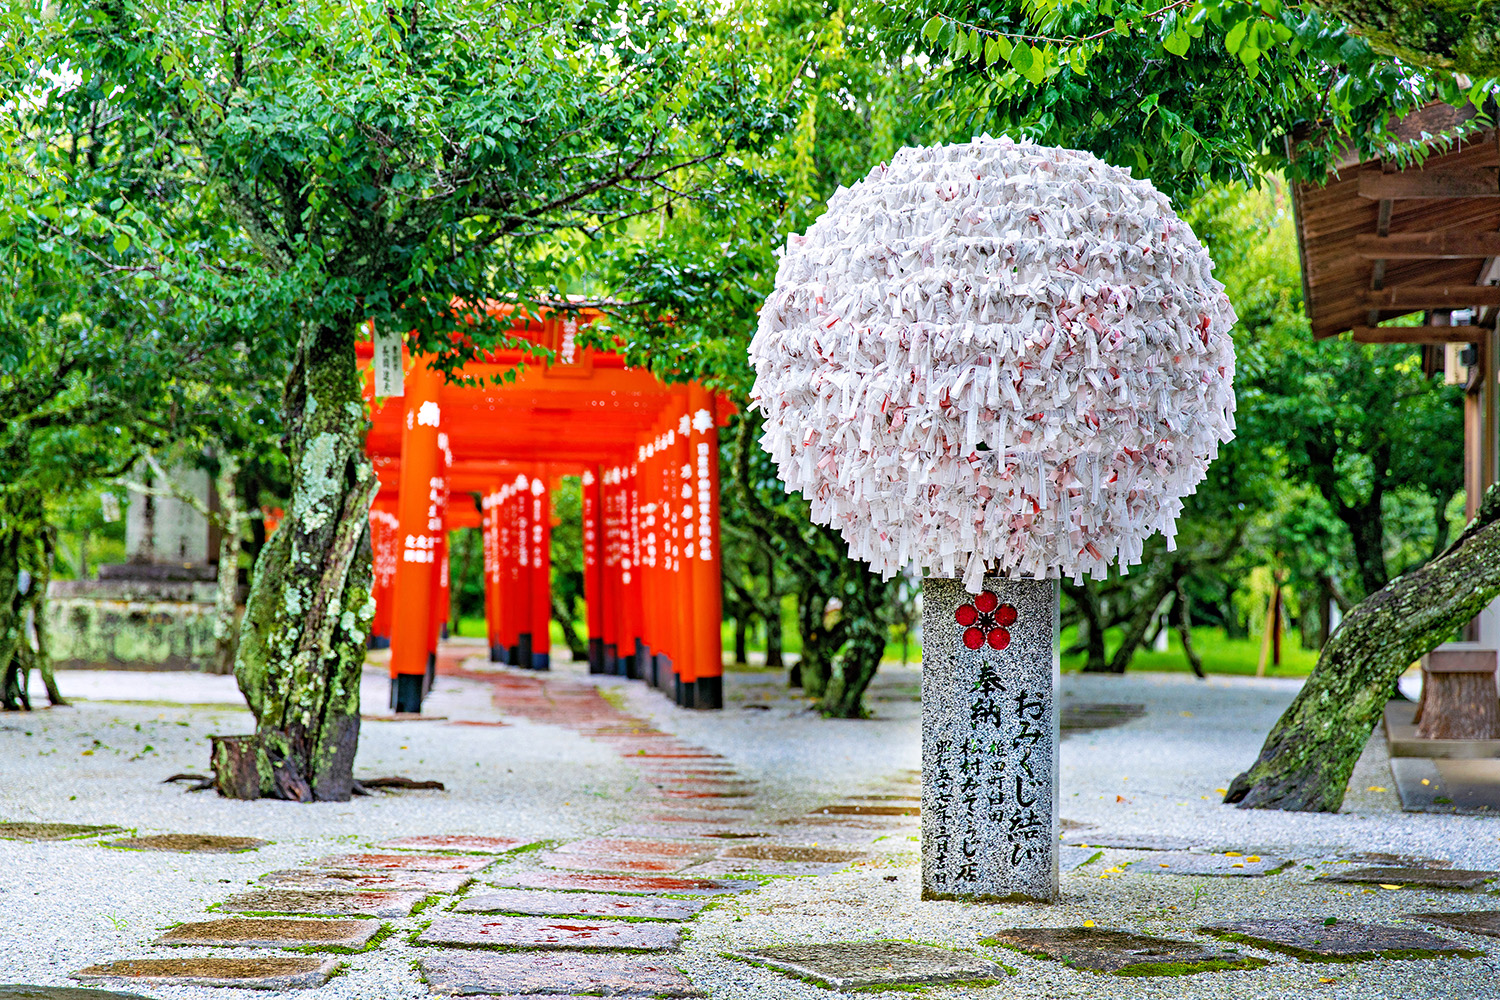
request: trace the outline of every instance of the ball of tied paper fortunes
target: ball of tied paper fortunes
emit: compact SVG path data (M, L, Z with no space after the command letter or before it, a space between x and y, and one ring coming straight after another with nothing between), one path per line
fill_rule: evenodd
M1162 531L1171 543L1175 519L1234 426L1232 325L1236 318L1204 248L1153 185L1084 152L984 136L966 144L904 149L852 187L834 193L823 216L803 235L790 235L749 353L757 374L751 400L765 415L763 442L787 487L810 500L813 521L839 529L851 552L887 577L910 565L979 589L983 575L1102 577L1111 563L1138 564L1147 537Z

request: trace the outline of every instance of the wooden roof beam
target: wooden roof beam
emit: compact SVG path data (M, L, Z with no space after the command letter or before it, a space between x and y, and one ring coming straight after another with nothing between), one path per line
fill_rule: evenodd
M1478 326L1435 326L1379 327L1359 326L1352 328L1354 342L1374 344L1420 344L1473 343L1480 342L1488 332L1486 328Z
M1378 212L1376 236L1383 237L1388 236L1393 209L1393 200L1383 199L1378 202ZM1372 262L1372 268L1369 289L1374 290L1383 289L1387 260L1377 259ZM1372 308L1367 312L1366 323L1371 327L1378 325L1380 317L1378 309Z
M1473 168L1389 173L1378 170L1362 170L1358 177L1358 192L1360 197L1372 200L1397 199L1500 198L1500 167Z
M1456 309L1492 306L1500 306L1500 285L1397 285L1374 290L1365 290L1360 293L1360 305L1377 310Z
M1458 259L1500 257L1500 232L1479 232L1448 231L1442 232L1401 233L1384 236L1362 234L1354 237L1354 251L1360 257L1377 260L1405 259L1410 260L1435 259Z

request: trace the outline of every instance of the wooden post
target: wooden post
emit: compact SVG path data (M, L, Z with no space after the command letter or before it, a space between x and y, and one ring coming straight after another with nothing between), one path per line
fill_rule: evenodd
M516 547L516 585L514 590L517 630L516 649L512 665L529 670L532 662L534 616L531 609L534 578L532 566L532 528L531 477L521 473L516 480L513 500Z
M693 708L720 710L723 706L722 673L722 576L719 531L719 484L717 419L714 398L701 386L695 383L689 389L690 426L689 449L691 486L697 518L695 526L696 557L692 564L696 696Z
M588 637L589 672L593 674L604 674L603 653L603 631L601 537L599 468L593 465L581 475L582 509L582 529L584 572L584 588Z
M529 500L531 505L530 554L532 578L530 591L531 659L529 664L522 664L536 670L550 670L551 583L550 570L551 493L543 471L532 477Z
M500 523L503 498L502 487L497 483L492 483L481 500L482 521L484 600L487 642L490 662L505 662L502 624Z
M435 533L437 544L435 551L435 571L432 578L431 611L428 617L427 656L424 684L424 696L430 689L435 677L436 656L440 638L448 617L449 570L448 561L449 537L447 518L448 488L448 475L452 454L446 434L440 433L438 437L437 470L431 483L428 530Z
M441 411L437 402L443 377L418 357L405 385L398 516L401 551L394 582L395 597L391 627L391 708L398 712L419 712L427 670L427 642L441 528L437 492Z
M643 640L644 624L643 574L641 560L639 461L631 461L628 466L624 487L624 500L627 530L626 535L629 563L626 588L627 600L626 612L629 623L627 638L630 648L629 677L639 680L648 674L644 669L645 645Z
M675 697L679 665L682 659L680 631L679 593L680 531L676 487L675 421L670 410L661 419L657 440L657 455L654 473L659 504L659 584L661 596L657 625L660 650L657 656L657 688Z
M378 498L371 512L371 533L374 568L373 595L376 605L369 643L371 649L389 648L394 599L394 585L397 566L400 556L400 538L397 510L398 500L394 495Z
M691 412L688 387L675 385L672 412L677 424L671 453L674 466L674 503L678 510L680 553L678 564L678 627L680 659L677 663L676 703L684 707L695 707L700 648L694 640L696 623L695 606L697 595L693 585L693 565L696 558L697 509L690 442Z

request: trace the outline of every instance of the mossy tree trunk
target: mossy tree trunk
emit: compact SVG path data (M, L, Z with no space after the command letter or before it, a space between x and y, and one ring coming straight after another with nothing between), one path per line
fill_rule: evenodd
M1413 662L1438 646L1500 594L1500 487L1490 487L1473 522L1444 554L1415 571L1396 579L1352 609L1322 651L1316 668L1267 738L1256 762L1232 782L1224 801L1244 807L1333 812L1340 808L1351 772L1401 673Z
M54 529L46 523L44 497L39 489L13 485L0 491L0 708L7 710L31 710L29 680L32 669L40 671L51 705L67 704L58 691L53 674L47 644L46 597L50 574Z
M300 801L344 801L354 790L352 768L359 732L359 681L373 604L368 512L379 482L364 454L366 419L354 354L357 317L347 317L344 322L307 331L288 381L285 402L293 483L286 518L259 554L241 630L234 674L257 722L256 760L261 794Z

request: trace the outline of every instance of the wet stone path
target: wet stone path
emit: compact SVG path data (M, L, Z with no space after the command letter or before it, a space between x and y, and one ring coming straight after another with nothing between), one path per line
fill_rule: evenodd
M1409 855L1236 845L1185 830L1151 837L1065 821L1060 855L1065 901L1057 908L916 904L921 789L916 771L889 772L808 808L780 809L730 760L620 707L587 680L506 670L465 672L448 660L442 672L486 683L501 714L567 730L608 749L642 776L630 820L591 836L538 840L445 830L364 840L264 866L253 886L228 889L203 912L181 913L139 952L69 971L80 985L143 992L186 986L294 991L343 997L337 975L382 958L402 976L388 996L470 995L502 1000L530 997L805 997L833 990L926 987L936 996L1052 996L1148 996L1124 984L1145 976L1222 985L1149 996L1272 997L1287 976L1332 984L1350 967L1397 963L1479 988L1496 979L1486 946L1500 931L1494 893L1500 874ZM10 835L45 843L74 836L133 850L256 853L268 842L187 834L105 841L120 829L23 824ZM1094 705L1076 717L1094 728L1128 725L1139 706ZM0 983L0 999L73 1000L65 989L33 994ZM1119 899L1096 920L1072 918L1080 900ZM1398 897L1406 906L1364 920L1358 908ZM1204 893L1223 900L1194 912Z

